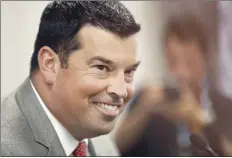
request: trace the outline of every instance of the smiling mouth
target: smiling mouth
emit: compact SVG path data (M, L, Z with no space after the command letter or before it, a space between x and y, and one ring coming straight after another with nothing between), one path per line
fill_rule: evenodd
M103 114L108 116L112 116L115 117L119 114L119 110L120 106L108 104L100 102L93 102L93 104L95 104L97 109Z

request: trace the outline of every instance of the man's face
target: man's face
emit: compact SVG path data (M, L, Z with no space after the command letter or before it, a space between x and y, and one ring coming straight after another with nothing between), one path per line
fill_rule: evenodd
M168 64L169 70L171 73L177 80L180 86L186 86L190 88L195 88L200 86L200 83L204 74L204 63L202 55L202 52L198 44L194 41L187 41L179 40L177 37L173 36L168 38L167 43L167 54Z
M136 56L136 42L135 37L121 38L110 32L93 26L84 26L80 31L78 35L78 39L80 42L81 48L70 55L67 69L63 69L61 68L55 83L52 88L51 94L52 106L54 112L56 116L76 138L81 139L88 137L92 137L108 133L112 130L116 122L116 118L123 110L126 104L132 95L132 83L134 71L138 65L138 62Z

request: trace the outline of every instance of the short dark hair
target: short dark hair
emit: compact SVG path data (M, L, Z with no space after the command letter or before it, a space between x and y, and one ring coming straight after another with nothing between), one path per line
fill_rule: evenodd
M140 31L140 25L136 23L135 19L126 7L121 3L117 1L55 1L47 5L42 14L40 21L39 29L34 46L34 51L31 60L30 75L38 68L38 61L37 56L40 48L44 46L48 46L55 51L58 55L61 61L61 66L67 66L68 57L73 50L77 50L80 46L77 40L76 36L81 27L87 24L102 28L114 33L122 38L127 37L136 33Z
M167 43L168 38L172 36L174 36L181 40L182 41L187 41L185 42L192 41L196 41L199 46L203 54L201 55L206 56L208 53L208 45L209 41L208 37L208 33L206 29L205 25L201 19L201 18L195 15L190 13L186 13L185 15L178 16L174 16L169 18L166 24L166 28L164 38Z

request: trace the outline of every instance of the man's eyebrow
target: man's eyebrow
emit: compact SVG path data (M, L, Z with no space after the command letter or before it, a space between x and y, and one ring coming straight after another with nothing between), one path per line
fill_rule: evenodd
M137 61L136 63L128 67L131 68L135 68L135 69L140 65L141 61Z
M89 64L95 60L101 61L102 62L106 64L112 65L113 63L114 62L101 56L96 56L94 57L89 59L87 62Z
M95 60L97 60L109 65L113 65L114 62L111 60L105 58L101 56L96 56L91 58L86 62L89 64ZM136 63L130 66L129 65L129 69L134 68L136 68L140 65L141 61L137 61Z

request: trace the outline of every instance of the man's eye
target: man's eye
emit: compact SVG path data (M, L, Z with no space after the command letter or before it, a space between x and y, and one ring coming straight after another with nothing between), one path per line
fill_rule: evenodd
M109 71L109 68L107 66L103 65L95 65L94 67L98 69L98 70L105 71Z
M126 74L127 76L132 78L134 74L134 72L137 70L134 68L132 69L130 69L126 71Z

